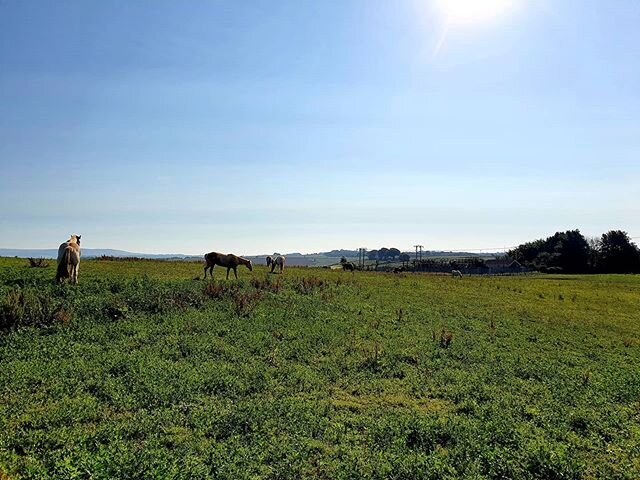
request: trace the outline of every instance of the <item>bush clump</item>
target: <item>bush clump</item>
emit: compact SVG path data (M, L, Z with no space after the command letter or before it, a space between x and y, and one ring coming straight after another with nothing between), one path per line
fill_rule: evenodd
M28 257L29 267L34 268L47 268L49 265L48 261L44 258L36 258Z
M317 291L328 287L328 282L319 278L311 276L312 277L305 277L295 280L293 284L294 288L298 293L305 294L311 294Z
M248 317L254 312L258 305L258 303L262 297L262 291L252 290L254 291L237 291L232 297L234 312L238 317Z
M278 294L282 289L283 285L281 279L279 278L275 281L271 281L271 277L268 276L263 279L253 278L251 280L251 286L257 290L269 292Z
M218 283L212 282L205 285L204 290L204 295L211 299L216 299L229 298L240 290L240 285L236 283Z
M49 291L42 291L35 288L15 288L6 294L0 306L0 329L6 329L27 326L49 326L60 321L67 322L70 318L70 314L59 305Z

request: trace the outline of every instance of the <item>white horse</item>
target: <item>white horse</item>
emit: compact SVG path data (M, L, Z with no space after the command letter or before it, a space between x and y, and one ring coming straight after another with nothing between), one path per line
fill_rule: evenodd
M452 269L451 274L453 277L457 277L462 278L462 272L459 270L453 270Z
M277 266L282 274L283 272L285 261L285 257L281 255L279 255L274 259L272 260L271 265L271 273L273 273Z
M56 282L61 282L67 277L72 284L77 284L80 259L81 255L80 243L81 235L71 235L69 240L63 243L59 246L57 262Z

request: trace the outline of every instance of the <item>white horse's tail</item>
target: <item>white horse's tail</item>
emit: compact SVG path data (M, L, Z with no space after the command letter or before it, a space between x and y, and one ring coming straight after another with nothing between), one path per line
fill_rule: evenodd
M69 270L71 266L71 258L70 249L68 246L64 251L64 252L59 262L57 267L56 280L58 282L65 278L69 278L70 274Z

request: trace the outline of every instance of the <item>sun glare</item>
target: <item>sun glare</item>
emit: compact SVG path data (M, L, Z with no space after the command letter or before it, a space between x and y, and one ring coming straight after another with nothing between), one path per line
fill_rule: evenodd
M514 7L515 0L436 0L436 4L437 8L446 19L447 23L452 26L457 25L474 25L486 23L495 19L505 14Z

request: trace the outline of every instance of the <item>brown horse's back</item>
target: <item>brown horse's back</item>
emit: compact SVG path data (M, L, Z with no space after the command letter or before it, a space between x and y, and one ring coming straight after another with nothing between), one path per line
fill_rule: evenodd
M215 259L220 254L216 252L209 252L204 255L204 258L207 265L214 265L215 263Z
M236 256L232 254L224 254L217 252L208 252L204 257L206 262L208 266L212 266L217 265L225 267L230 267L237 266L239 263Z

